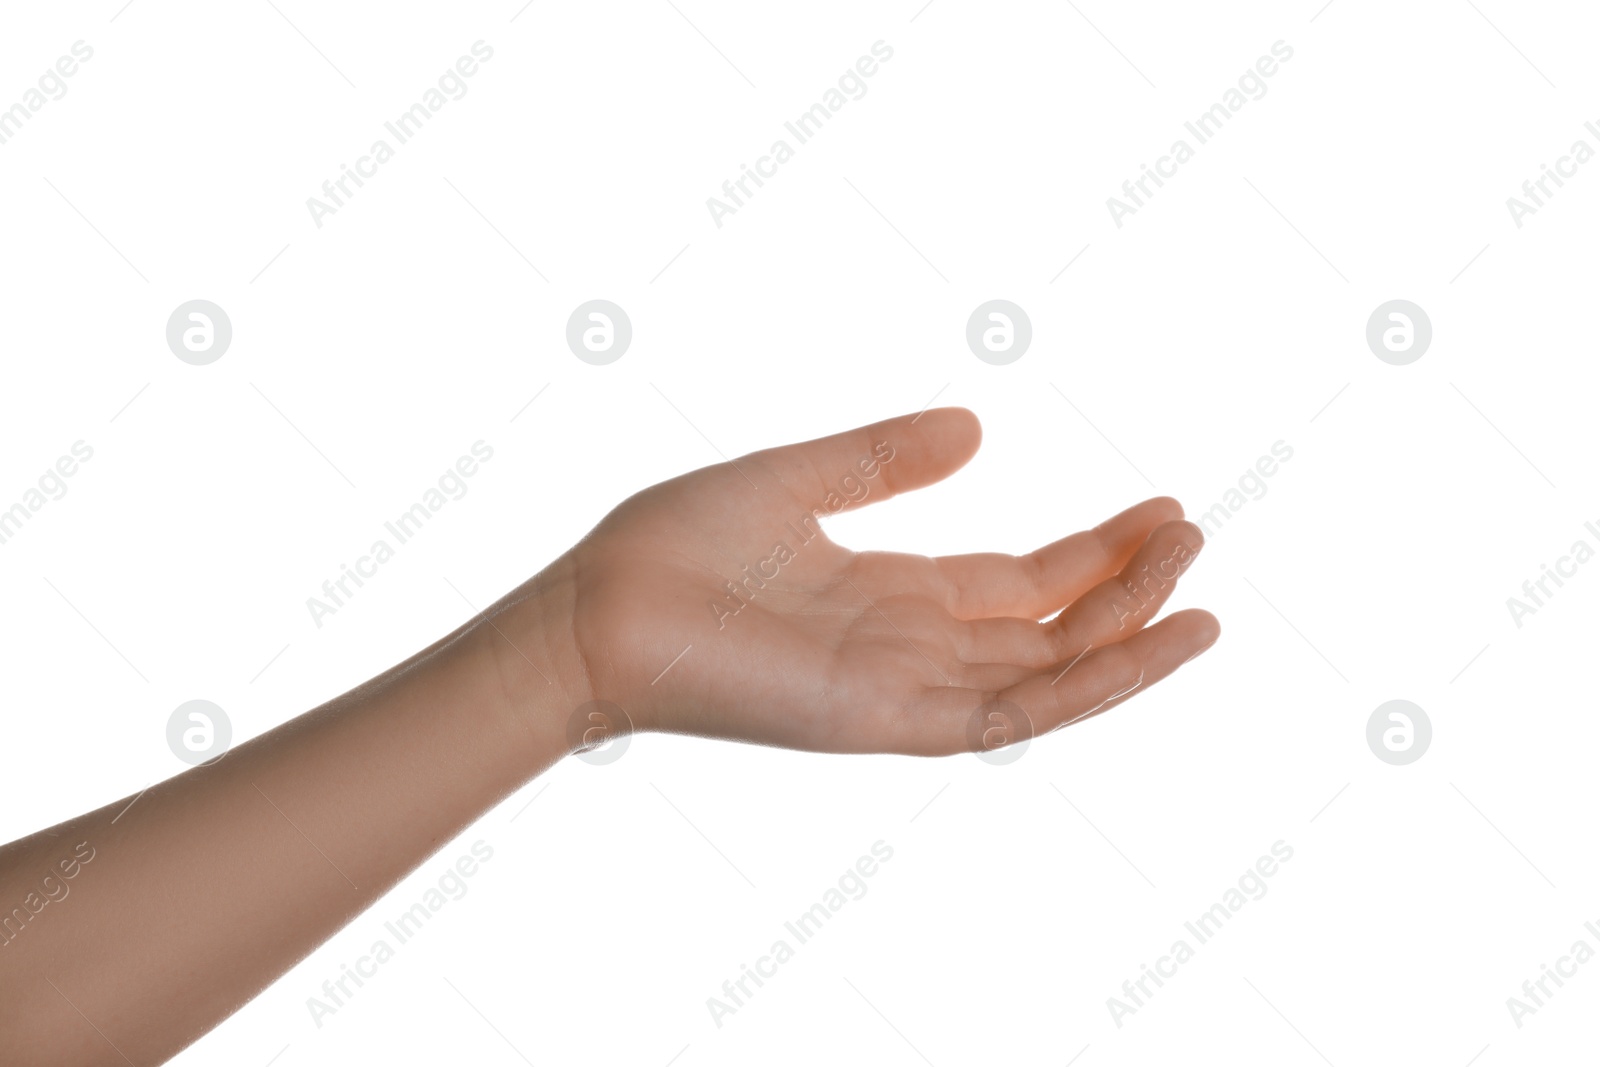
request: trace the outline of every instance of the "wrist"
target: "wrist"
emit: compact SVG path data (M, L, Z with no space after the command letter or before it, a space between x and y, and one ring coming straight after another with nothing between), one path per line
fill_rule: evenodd
M495 672L501 681L501 711L534 746L533 758L540 769L577 748L569 729L569 720L594 698L588 672L572 630L576 585L570 580L569 563L564 557L527 581L487 610L476 623L482 640L493 658Z

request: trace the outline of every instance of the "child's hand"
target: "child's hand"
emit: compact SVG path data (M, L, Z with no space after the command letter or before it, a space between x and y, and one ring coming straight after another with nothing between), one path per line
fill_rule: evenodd
M684 732L820 751L941 755L974 749L979 711L1022 709L1037 735L1108 708L1169 674L1214 642L1220 629L1210 613L1191 609L1148 625L1202 545L1203 535L1172 498L1155 498L1025 556L981 554L938 557L851 551L822 536L816 518L937 482L959 469L976 452L981 434L975 415L952 407L899 418L810 442L765 450L656 485L621 504L586 538L532 582L538 596L515 595L501 628L551 652L556 674L573 706L595 699L618 704L636 728ZM505 647L503 670L533 686L546 687L519 652ZM524 604L541 618L518 617Z

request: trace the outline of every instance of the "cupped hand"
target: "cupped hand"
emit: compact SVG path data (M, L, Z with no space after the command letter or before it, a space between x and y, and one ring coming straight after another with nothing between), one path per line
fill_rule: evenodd
M761 451L655 485L620 504L582 541L535 580L558 602L567 699L615 703L636 728L691 733L809 750L940 755L976 749L995 710L1027 724L1002 739L1041 734L1117 706L1211 646L1220 631L1213 615L1189 609L1152 621L1202 546L1203 535L1171 497L1146 500L1096 526L1023 555L984 553L935 557L849 550L820 531L823 518L940 481L961 468L977 451L982 431L971 411L945 407L815 440Z

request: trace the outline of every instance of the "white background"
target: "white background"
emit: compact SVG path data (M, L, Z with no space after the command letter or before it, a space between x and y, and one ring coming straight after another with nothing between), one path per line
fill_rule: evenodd
M79 39L95 56L0 151L4 220L0 507L10 507L80 438L95 455L0 553L5 692L0 839L17 837L182 771L163 734L174 706L201 697L225 708L241 741L339 693L433 641L549 561L634 489L727 456L946 402L971 406L986 424L983 452L950 482L834 522L845 544L933 553L1034 547L1160 491L1204 512L1280 439L1295 454L1213 538L1176 600L1216 612L1224 634L1212 652L1123 709L1035 743L1018 763L804 755L682 738L642 737L612 766L567 761L508 801L176 1062L301 1065L358 1062L1064 1064L1187 1062L1481 1064L1569 1061L1592 1037L1600 964L1589 964L1519 1029L1505 1003L1600 919L1600 870L1592 845L1596 564L1516 626L1505 603L1600 519L1592 472L1597 161L1517 228L1505 202L1600 119L1593 12L1582 5L1340 0L1299 4L731 4L712 0L354 5L115 1L5 7L0 106L13 104ZM495 455L430 525L320 629L306 600L481 438ZM320 1028L306 1005L479 838L495 850L469 888ZM720 1029L705 1005L879 839L895 849L868 888ZM1280 39L1294 57L1139 213L1115 226L1105 204ZM720 230L704 204L881 39L894 58ZM495 56L320 230L304 205L481 38ZM1106 1005L1280 839L1295 850L1267 887L1120 1029ZM618 363L590 367L565 349L567 315L596 296L628 310L635 341ZM1408 367L1379 362L1363 337L1372 309L1395 297L1418 302L1433 320L1433 346ZM972 308L999 296L1028 310L1034 344L1011 366L980 363L963 339ZM227 309L235 339L218 363L193 368L166 349L167 315L195 297ZM1435 737L1420 762L1393 768L1367 750L1367 717L1393 697L1424 707Z

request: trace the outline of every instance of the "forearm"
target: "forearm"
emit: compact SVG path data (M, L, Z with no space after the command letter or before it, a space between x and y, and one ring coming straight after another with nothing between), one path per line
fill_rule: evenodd
M555 683L565 657L529 618L539 605L525 590L512 618L490 613L360 687L228 752L224 758L0 849L0 963L0 1061L7 1063L142 1064L162 1061L225 1018L366 907L482 813L565 753L565 689Z

